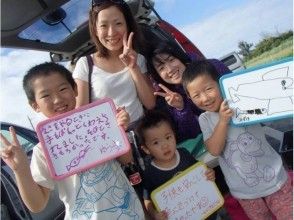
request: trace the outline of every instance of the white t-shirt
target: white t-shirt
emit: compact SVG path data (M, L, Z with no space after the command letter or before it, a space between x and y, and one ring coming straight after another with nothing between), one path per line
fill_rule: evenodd
M140 220L144 219L144 213L140 202L136 193L123 172L119 163L115 160L109 161L81 173L73 175L61 180L56 181L51 178L43 151L39 144L34 147L31 163L31 170L34 180L40 185L53 190L56 184L59 193L59 197L65 205L66 214L65 215L65 220L70 220L74 219L81 220L85 219L89 220L108 219L123 219L127 220L132 219L136 219Z
M112 99L117 107L125 106L126 110L130 116L130 122L133 122L139 119L143 114L143 107L139 99L136 88L131 76L127 67L120 71L116 73L111 73L107 72L100 68L94 65L92 73L92 80L91 82L92 92L91 96L93 101L103 98L107 97ZM88 83L88 76L89 72L88 65L86 57L81 57L78 61L74 70L73 74L73 78L82 80ZM137 63L143 74L147 72L146 66L145 59L142 55L138 54Z
M288 177L283 165L280 155L271 147L265 138L264 131L260 124L243 127L236 127L230 126L228 132L224 150L218 158L220 166L225 177L228 186L233 196L242 199L253 199L267 196L279 190L286 181ZM210 138L219 120L219 114L214 112L205 112L199 116L199 122L203 135L204 142L209 138Z

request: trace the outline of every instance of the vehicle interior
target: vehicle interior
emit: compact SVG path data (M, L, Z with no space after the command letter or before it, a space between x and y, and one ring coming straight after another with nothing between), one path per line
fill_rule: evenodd
M51 60L55 62L60 62L69 61L73 64L82 56L92 53L96 49L90 39L88 24L88 12L91 5L91 0L80 1L76 0L69 1L63 0L49 1L51 0L29 0L23 1L11 0L3 0L1 9L2 17L1 30L2 47L30 49L45 51L49 51ZM191 53L195 56L205 57L195 46L194 48L187 38L183 36L179 36L176 29L160 18L160 17L153 8L154 2L150 0L127 0L128 3L146 39L150 40L157 39L171 41L179 45L187 52ZM147 52L142 47L139 52L143 54Z

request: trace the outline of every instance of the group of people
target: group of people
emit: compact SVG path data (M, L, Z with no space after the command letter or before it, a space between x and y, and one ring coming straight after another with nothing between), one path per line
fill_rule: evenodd
M10 128L12 140L7 140L1 133L1 141L5 148L1 152L1 157L14 172L21 197L30 211L39 212L45 208L51 191L54 187L58 188L60 199L64 202L66 211L65 219L152 219L168 219L168 213L156 210L150 198L150 193L179 172L198 162L184 149L177 149L177 143L197 137L201 132L207 149L212 155L218 156L220 165L231 193L239 202L250 219L271 219L274 215L277 219L292 220L292 208L293 204L291 180L288 176L280 157L266 141L263 131L259 125L243 127L231 127L229 122L233 112L221 95L218 80L221 75L229 71L222 63L215 60L203 60L193 61L184 53L165 43L155 44L149 55L145 58L136 52L140 45L138 29L129 7L124 1L102 0L93 0L89 15L89 26L91 37L98 51L91 55L93 63L92 76L89 81L89 64L84 56L80 59L72 73L62 66L54 63L44 63L31 68L24 77L23 86L31 107L37 112L41 112L48 118L67 112L92 101L107 97L112 98L117 108L117 124L128 130L135 129L143 151L152 157L143 174L144 189L143 204L125 175L120 164L126 165L134 160L132 152L126 154L85 171L55 182L50 175L40 143L34 149L30 164L16 137L14 129ZM248 149L257 142L260 146L257 161L252 161L238 149L239 144ZM205 173L207 180L214 181L216 176L211 168ZM157 97L165 100L159 110L155 110ZM159 86L154 88L154 81ZM259 169L252 169L255 165ZM245 169L249 165L249 171Z

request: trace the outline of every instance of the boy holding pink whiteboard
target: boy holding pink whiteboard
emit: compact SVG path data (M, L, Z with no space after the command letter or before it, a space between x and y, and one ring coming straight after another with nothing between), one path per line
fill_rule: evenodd
M33 212L40 212L45 208L51 191L57 185L60 199L64 202L66 211L65 219L99 219L140 219L144 219L144 213L140 201L121 168L120 164L115 159L106 162L90 169L57 181L51 177L43 150L39 144L34 148L30 166L28 160L17 139L14 129L11 126L10 131L12 139L10 143L1 133L1 142L5 148L1 152L1 157L14 172L21 197L28 208ZM37 112L43 113L46 117L51 118L75 109L77 92L76 85L70 72L61 65L53 63L44 63L31 68L25 76L23 80L23 86L27 96L30 106ZM122 126L127 127L129 120L128 114L122 109L116 115L118 124ZM131 159L131 152L128 153L118 158L119 162L126 163Z
M177 174L182 171L193 165L197 162L193 156L185 149L177 149L176 144L175 131L169 118L164 113L157 111L151 110L146 112L145 116L141 120L138 125L137 130L140 142L145 153L152 156L152 162L146 166L146 170L144 172L144 203L148 213L152 219L168 219L168 213L164 211L158 212L155 208L150 198L151 192L169 180ZM213 169L208 169L205 173L208 180L214 181L215 177Z

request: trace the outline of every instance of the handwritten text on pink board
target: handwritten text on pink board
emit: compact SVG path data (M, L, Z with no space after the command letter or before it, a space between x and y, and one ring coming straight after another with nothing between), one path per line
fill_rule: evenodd
M204 219L214 212L223 205L223 198L220 193L215 183L206 179L205 173L206 169L206 165L205 165L200 162L190 167L177 176L153 191L151 195L152 200L156 207L159 211L164 210L168 213L169 219L174 219L197 220Z
M37 126L37 134L44 150L52 177L56 179L60 179L93 167L101 163L119 156L129 151L130 147L124 131L117 125L115 114L116 111L113 103L111 99L103 99L53 118L40 122Z

